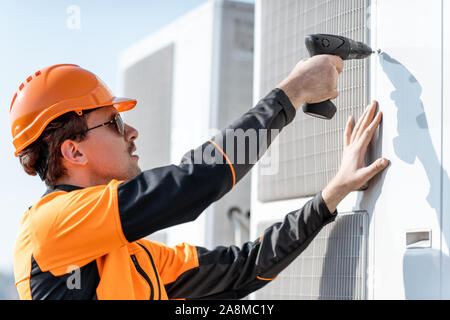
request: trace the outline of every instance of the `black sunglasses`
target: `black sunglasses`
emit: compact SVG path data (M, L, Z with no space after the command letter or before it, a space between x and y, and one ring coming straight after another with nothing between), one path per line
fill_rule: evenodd
M38 161L36 165L36 170L42 180L44 181L47 169L48 163L48 148L47 143L41 142L40 149L40 153ZM111 121L109 121L85 130L73 136L75 137L79 134L85 133L96 128L112 124L116 124L116 128L120 135L124 136L125 130L125 126L122 118L118 112ZM92 109L85 113L92 111L97 109Z
M116 128L119 133L119 134L123 136L125 132L125 128L123 120L120 115L121 114L117 113L112 120L109 121L93 127L87 129L82 132L85 133L96 128L103 127L101 126L106 126L111 124L115 124L116 126Z

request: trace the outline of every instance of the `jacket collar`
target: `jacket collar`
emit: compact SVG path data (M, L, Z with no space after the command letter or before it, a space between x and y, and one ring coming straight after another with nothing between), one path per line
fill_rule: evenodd
M53 188L48 188L47 191L41 196L43 197L53 192L59 191L63 191L70 192L76 190L83 189L83 187L76 186L67 184L60 184L62 185L58 185Z

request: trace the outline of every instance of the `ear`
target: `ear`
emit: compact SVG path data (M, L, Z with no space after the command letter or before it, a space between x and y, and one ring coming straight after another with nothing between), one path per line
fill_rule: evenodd
M64 159L66 161L71 164L76 165L85 165L89 162L87 157L82 151L80 147L80 143L73 140L66 140L62 143L61 148L61 152Z

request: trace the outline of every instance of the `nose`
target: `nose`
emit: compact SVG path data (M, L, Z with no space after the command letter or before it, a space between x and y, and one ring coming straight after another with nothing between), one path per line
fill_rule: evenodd
M125 124L125 139L128 141L133 141L137 139L138 135L138 131L133 127L127 124Z

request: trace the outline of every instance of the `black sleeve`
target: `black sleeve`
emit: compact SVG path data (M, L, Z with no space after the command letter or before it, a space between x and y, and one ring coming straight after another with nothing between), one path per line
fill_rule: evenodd
M268 146L280 130L293 120L296 112L289 99L281 89L274 89L253 108L216 136L196 149L186 153L180 164L157 168L145 171L134 178L119 185L118 190L118 201L119 213L123 231L127 240L132 242L164 228L195 220L209 205L222 197L249 171L265 149L259 146ZM255 143L246 142L243 150L234 146L226 148L234 138L233 131L253 131L257 132L267 130L273 134L265 136L256 135L257 155L251 155ZM243 155L246 161L240 161Z
M306 203L302 209L287 214L282 222L273 225L266 230L260 239L253 242L247 242L240 248L235 246L225 247L218 247L213 250L208 250L201 247L197 247L199 267L184 272L175 282L166 285L166 290L170 299L182 298L191 299L239 299L262 287L274 278L296 258L309 244L322 228L325 225L333 221L337 215L337 211L330 213L319 192L313 199Z

